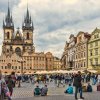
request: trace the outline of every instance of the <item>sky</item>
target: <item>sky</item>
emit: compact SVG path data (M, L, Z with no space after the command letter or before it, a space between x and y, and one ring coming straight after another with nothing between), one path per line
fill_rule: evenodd
M100 28L100 0L9 0L10 7L14 22L15 29L17 29L19 27L21 31L21 29L23 20L26 13L27 7L27 2L30 14L32 17L32 18L34 25L34 33L33 37L34 45L36 49L36 52L47 52L49 51L53 53L53 55L61 58L61 56L64 50L65 42L70 40L69 39L70 34L74 34L76 37L76 33L77 35L79 31L82 31L90 33L97 27ZM2 51L1 46L2 48L3 34L2 23L7 13L8 4L8 0L0 0L0 52ZM16 31L15 32L16 34Z

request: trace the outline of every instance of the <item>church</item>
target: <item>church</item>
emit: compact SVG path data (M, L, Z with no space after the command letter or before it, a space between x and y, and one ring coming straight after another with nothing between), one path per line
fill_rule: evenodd
M26 15L22 24L22 31L21 33L19 28L15 31L13 19L9 6L8 4L8 11L6 15L5 20L3 20L3 29L4 33L3 34L4 38L2 48L2 52L0 58L0 69L3 73L8 74L14 71L15 72L21 74L26 73L30 73L32 74L33 72L47 70L53 70L54 58L51 52L43 53L45 52L36 52L35 49L33 41L33 37L34 27L32 19L30 15L28 7L27 8Z

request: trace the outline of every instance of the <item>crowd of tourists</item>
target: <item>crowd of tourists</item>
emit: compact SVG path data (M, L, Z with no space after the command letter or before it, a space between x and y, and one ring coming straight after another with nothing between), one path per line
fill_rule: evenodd
M71 94L73 94L75 89L75 100L79 100L78 99L77 95L79 91L80 94L80 98L83 99L84 99L83 94L83 92L92 92L93 90L93 85L97 85L97 89L99 92L100 88L100 80L98 78L98 74L90 73L85 74L81 74L80 70L78 73L70 74L54 74L46 75L48 74L42 75L35 75L37 74L29 75L15 75L14 71L13 73L12 71L11 75L7 75L3 76L0 70L0 100L4 100L4 98L7 98L8 100L12 100L11 97L13 93L13 88L16 87L20 88L22 83L23 82L33 84L35 87L33 91L33 95L36 96L47 96L48 92L48 88L47 84L51 83L52 82L54 83L57 88L61 87L61 86L65 88L65 89L64 93ZM40 86L42 84L44 85L41 89ZM67 88L65 87L66 85L67 87Z

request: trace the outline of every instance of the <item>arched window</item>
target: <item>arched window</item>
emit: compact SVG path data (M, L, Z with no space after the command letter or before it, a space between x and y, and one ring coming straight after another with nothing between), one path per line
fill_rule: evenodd
M10 37L10 33L8 31L7 33L7 39L11 38Z
M29 39L29 33L27 33L27 39Z

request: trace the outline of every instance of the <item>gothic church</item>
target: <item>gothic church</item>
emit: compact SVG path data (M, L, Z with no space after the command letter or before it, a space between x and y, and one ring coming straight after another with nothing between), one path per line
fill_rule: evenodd
M53 70L53 57L52 53L48 52L45 54L44 52L40 52L40 53L35 52L35 49L33 41L33 34L34 28L32 19L29 13L28 6L27 8L26 15L22 24L22 33L21 33L19 28L15 31L13 19L11 14L10 11L9 4L8 6L8 11L5 20L3 20L4 39L3 41L2 52L0 58L0 71L1 69L3 73L8 74L12 72L13 71L17 72L15 73L21 73L19 74L26 73L32 73L39 70Z

